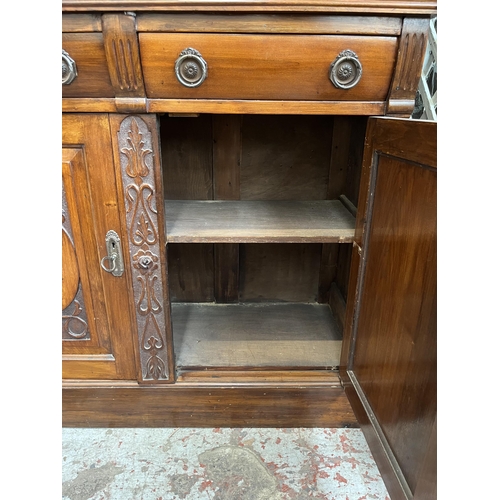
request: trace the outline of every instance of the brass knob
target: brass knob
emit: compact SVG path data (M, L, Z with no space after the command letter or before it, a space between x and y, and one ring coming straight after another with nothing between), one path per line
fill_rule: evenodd
M362 66L357 55L352 50L343 50L337 57L330 66L329 75L331 81L335 87L343 89L348 89L353 87L360 81L362 73Z
M71 84L77 76L77 70L75 61L72 59L66 51L62 50L62 84L67 85Z
M178 80L181 84L187 87L197 87L203 83L207 76L208 66L206 62L198 51L192 48L185 48L180 54L175 63L175 73Z

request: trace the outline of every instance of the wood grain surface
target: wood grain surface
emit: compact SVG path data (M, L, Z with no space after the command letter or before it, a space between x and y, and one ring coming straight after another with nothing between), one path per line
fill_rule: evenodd
M265 35L149 33L139 33L139 40L146 91L148 98L251 99L369 101L385 100L391 80L396 58L397 37L297 35ZM187 46L198 50L208 65L208 77L198 88L187 88L177 80L174 70L175 61ZM363 67L363 74L358 84L350 89L337 89L329 79L329 68L339 53L347 49L354 51L359 58Z
M410 499L420 489L432 491L436 471L431 468L437 401L436 379L437 375L437 269L437 215L436 204L437 182L437 123L428 121L379 118L369 120L356 234L360 237L362 259L353 263L352 274L360 273L354 307L351 295L348 304L348 342L342 355L341 375L354 408L387 485L392 499ZM424 480L428 486L420 485L420 480Z
M98 98L115 97L115 92L109 74L104 45L104 41L102 33L63 33L62 38L62 49L66 51L73 60L75 61L78 75L72 83L68 85L62 85L62 98L83 97L93 97Z
M178 13L163 14L159 13L138 13L137 18L137 31L142 32L181 32L204 33L283 33L306 34L394 35L400 35L402 22L400 18L394 17L357 16L339 15L335 16L319 15L283 14L279 15L253 14L238 15L233 13L212 13L208 14Z
M240 243L275 242L289 243L310 242L351 242L354 235L355 219L339 200L305 201L177 201L165 202L167 234L168 242L184 242Z
M172 304L172 318L174 334L174 346L178 368L195 367L260 367L298 369L306 367L332 368L338 366L340 358L341 336L337 324L328 305L289 303L291 304L178 304Z
M214 99L200 99L184 98L182 99L147 99L147 106L148 112L155 113L207 113L284 115L324 115L328 114L345 115L381 115L385 113L386 101L342 101L338 100L326 101L302 101L264 100L248 100L234 99L230 100ZM78 111L95 110L95 106L91 100L80 100L75 103L70 101L62 104L70 110ZM76 104L80 107L75 109Z
M95 384L89 387L78 383L64 386L62 399L63 415L63 426L72 427L255 427L359 427L342 387L280 387L276 382L261 383L259 387L220 387L185 387L180 383L168 386L142 387L130 382L125 384Z
M132 378L136 377L133 343L130 330L131 319L127 305L130 293L125 276L117 277L103 271L100 266L100 259L106 255L105 237L109 228L119 231L121 225L114 169L109 118L107 114L63 114L63 182L68 199L69 215L72 223L80 277L91 330L90 340L83 342L68 341L63 343L63 378L101 378L109 379Z
M120 11L134 10L157 11L174 10L185 11L240 11L301 12L305 10L311 12L329 12L401 14L435 14L437 9L437 0L241 0L124 0L62 0L62 11L83 11L87 10Z

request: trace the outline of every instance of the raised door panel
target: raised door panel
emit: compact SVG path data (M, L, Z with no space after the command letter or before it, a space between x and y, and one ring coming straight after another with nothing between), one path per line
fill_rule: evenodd
M357 278L357 292L354 306L350 305L351 314L342 360L342 372L347 392L383 475L392 500L417 498L422 479L431 484L436 472L427 465L434 459L436 430L437 306L437 208L436 123L386 118L371 118L369 122L363 168L360 205L355 239L361 258L354 261L351 271Z
M119 207L115 179L109 120L107 115L63 115L62 184L62 329L63 378L69 379L136 379L136 372L132 336L130 330L130 315L128 305L128 289L125 275L117 277L105 272L100 265L101 259L107 255L105 243L106 232L110 229L118 230L120 226Z

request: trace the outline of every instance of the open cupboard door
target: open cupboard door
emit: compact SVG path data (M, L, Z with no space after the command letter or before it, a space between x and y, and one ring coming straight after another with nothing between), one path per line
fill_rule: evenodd
M383 477L392 500L431 500L436 498L437 324L437 254L437 123L433 122L381 117L369 119L365 144L360 196L352 263L346 322L340 372L348 397Z

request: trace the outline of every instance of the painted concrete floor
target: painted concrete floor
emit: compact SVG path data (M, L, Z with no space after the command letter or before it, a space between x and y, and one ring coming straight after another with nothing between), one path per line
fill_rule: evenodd
M62 499L67 500L332 500L390 500L388 494L361 430L357 429L281 429L229 428L201 429L197 428L155 429L76 429L64 428L62 432Z

